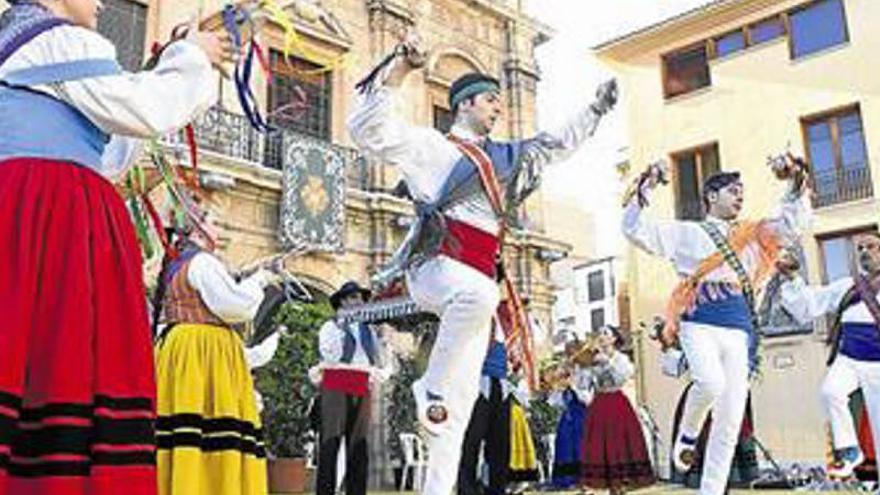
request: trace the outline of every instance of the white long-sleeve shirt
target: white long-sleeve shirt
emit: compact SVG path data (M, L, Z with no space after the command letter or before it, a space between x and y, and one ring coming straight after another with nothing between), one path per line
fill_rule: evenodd
M384 378L388 371L391 363L387 351L387 347L384 342L372 328L369 329L372 333L376 351L376 362L371 364L361 341L359 323L355 322L348 323L348 330L355 341L355 348L351 361L347 363L341 362L343 356L346 331L332 318L324 323L319 331L319 350L321 358L321 368L359 369L376 375L380 378Z
M852 277L844 277L836 280L825 286L809 286L800 276L783 283L780 287L780 299L784 308L800 323L809 323L816 319L833 312L838 308L844 296L854 283ZM865 305L861 302L848 309L845 313L848 321L874 322Z
M203 302L214 315L231 324L249 321L255 317L264 297L264 289L268 282L268 274L264 271L260 271L240 282L235 281L221 261L213 255L205 252L200 252L193 257L188 268L187 281L199 294Z
M642 209L634 199L625 209L622 221L622 230L627 239L642 250L672 262L678 274L682 276L691 276L703 260L718 251L716 245L698 222L674 220L658 221L642 216ZM777 211L767 219L774 230L785 239L795 239L809 222L809 211L801 198L786 193ZM758 264L760 252L756 242L747 245L739 256L741 262L748 273L752 273ZM739 283L735 273L725 262L718 267L702 280L733 283ZM711 222L726 236L731 228L731 223L715 217L707 216L706 221Z
M458 148L436 129L412 125L403 120L395 109L397 96L395 89L381 85L363 95L348 120L348 128L355 143L365 152L396 167L402 175L414 200L433 204L438 198L441 188L455 165L463 157ZM576 114L572 120L557 131L543 132L537 135L526 148L524 187L529 187L538 180L543 167L548 164L565 158L575 151L596 129L600 117L589 105ZM498 232L498 221L487 198L482 198L451 207L446 213L450 217L494 234ZM478 141L483 138L459 126L453 126L449 133L464 140Z
M210 106L217 98L217 82L206 54L195 44L183 39L167 47L154 70L91 78L43 86L34 88L63 100L80 111L100 129L114 136L106 148L100 174L112 179L118 177L132 163L139 150L139 143L129 138L144 139L166 134L181 128ZM116 50L111 42L92 30L76 26L60 26L40 34L14 53L0 68L0 78L13 71L36 66L92 59L116 59Z
M784 307L800 322L806 323L826 315L834 314L839 308L845 296L855 283L853 277L844 277L824 286L808 286L802 278L798 277L782 284L780 291L780 298ZM855 360L876 362L880 361L880 335L876 321L865 303L860 301L845 308L840 316L840 338L838 350L841 354Z
M845 296L855 283L853 277L844 277L824 286L808 286L802 278L798 277L782 284L780 291L780 298L784 307L800 322L805 323L825 315L832 314L838 310ZM856 304L852 304L845 308L840 316L840 338L838 350L841 354L855 360L876 362L880 361L880 335L877 324L866 304L860 300Z
M252 347L247 347L244 349L245 359L248 365L249 369L253 370L261 367L269 363L276 353L280 340L280 332L275 332L259 344Z

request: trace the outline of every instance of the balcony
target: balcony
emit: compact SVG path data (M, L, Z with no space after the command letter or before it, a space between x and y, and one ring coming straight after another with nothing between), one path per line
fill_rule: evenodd
M851 166L830 170L814 171L812 175L815 195L813 206L819 208L872 197L873 193L869 164L862 164L858 166Z
M281 171L283 165L282 140L292 140L296 142L317 142L330 147L332 151L341 155L345 163L347 187L370 192L371 177L369 165L366 159L356 149L335 144L301 133L285 129L280 129L268 134L259 133L252 128L245 116L214 106L206 112L194 122L196 141L200 151L218 154L226 158ZM185 144L180 135L175 133L164 140L167 144L177 146Z

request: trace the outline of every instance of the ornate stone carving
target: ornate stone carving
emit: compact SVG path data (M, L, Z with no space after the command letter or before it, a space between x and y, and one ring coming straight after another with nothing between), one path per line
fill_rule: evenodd
M399 34L415 25L415 15L408 7L398 2L391 0L366 0L369 15L371 31L384 31Z

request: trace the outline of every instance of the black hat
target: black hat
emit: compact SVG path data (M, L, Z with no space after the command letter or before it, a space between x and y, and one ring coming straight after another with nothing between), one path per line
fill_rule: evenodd
M365 300L369 298L371 294L371 290L363 288L355 281L349 281L344 284L334 293L329 297L330 303L334 310L338 310L341 304L341 300L353 294L360 294Z
M454 110L458 104L468 98L484 92L496 92L500 91L500 84L497 79L488 75L480 73L469 73L460 77L454 81L449 91L449 101L450 109Z
M704 181L703 188L703 194L706 195L710 192L716 192L732 184L740 181L740 172L718 172L713 174Z

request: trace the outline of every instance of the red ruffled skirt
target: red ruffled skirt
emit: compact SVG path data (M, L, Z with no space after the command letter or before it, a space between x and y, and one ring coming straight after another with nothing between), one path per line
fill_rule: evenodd
M155 392L154 366L143 284L140 251L126 207L112 185L93 171L73 164L37 159L0 160L0 495L152 495L156 493L154 416Z
M641 425L629 401L621 391L605 393L597 393L590 405L585 418L583 440L581 472L580 482L584 486L597 489L630 489L652 485L655 478Z

